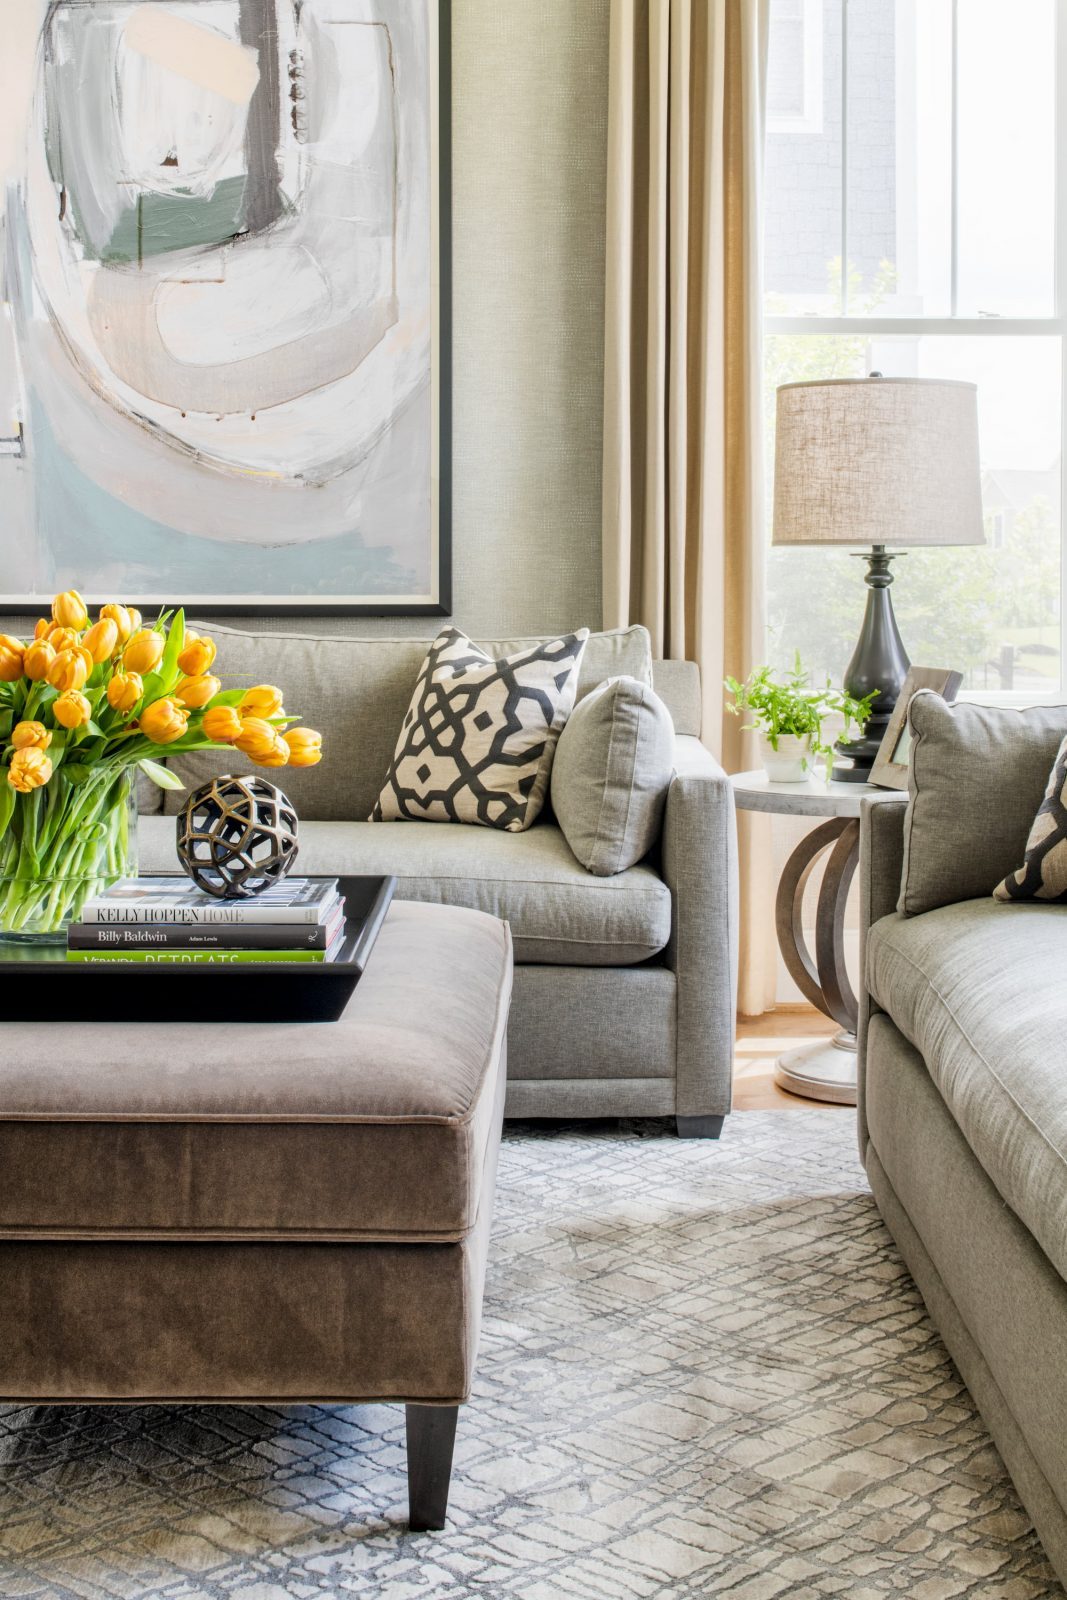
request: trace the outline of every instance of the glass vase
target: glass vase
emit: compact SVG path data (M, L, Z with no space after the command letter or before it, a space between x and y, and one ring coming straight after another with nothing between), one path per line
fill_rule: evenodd
M0 840L0 942L64 944L68 925L78 917L85 902L123 879L137 875L137 817L135 776L127 768L89 767L77 782L69 780L60 768L48 784L27 794L16 794L11 818Z

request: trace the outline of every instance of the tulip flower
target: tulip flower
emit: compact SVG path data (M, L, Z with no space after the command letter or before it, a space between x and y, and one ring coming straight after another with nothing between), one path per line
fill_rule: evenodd
M242 732L242 721L235 708L227 706L209 708L205 713L202 722L202 730L209 739L222 743L233 743Z
M56 651L46 639L35 639L25 650L23 661L23 670L30 680L36 682L45 679L56 658Z
M248 690L238 705L241 717L267 719L283 714L283 695L281 690L271 685L258 685Z
M322 734L312 729L301 726L285 730L284 738L290 750L289 764L295 768L311 767L317 764L321 759Z
M17 750L34 748L45 751L52 741L52 734L41 722L31 720L18 722L11 735L11 743Z
M277 730L270 722L257 718L252 717L243 719L241 729L234 741L237 748L257 763L262 757L270 754L279 735Z
M54 624L50 618L40 618L35 625L34 634L34 640L40 640L47 638Z
M56 623L79 631L86 627L88 619L88 612L84 601L77 591L71 590L56 595L52 603L52 617Z
M50 759L42 750L35 748L27 748L16 751L12 758L8 772L8 782L19 793L27 794L47 783L52 773L52 764Z
M85 725L91 720L92 708L88 699L77 690L68 690L57 697L52 708L56 720L67 729L75 729Z
M87 680L92 664L92 659L88 652L78 649L66 649L58 653L47 674L47 681L53 687L62 692L81 689Z
M120 644L125 644L134 630L134 626L129 609L123 605L116 603L108 603L101 607L99 614L100 621L110 620L115 623ZM139 613L137 626L141 625Z
M264 754L252 757L256 764L268 768L275 768L287 765L290 759L290 750L286 738L277 733L272 747Z
M23 676L24 648L20 640L5 634L0 634L0 681L14 682Z
M196 677L204 674L213 663L217 654L217 648L213 640L208 637L201 637L187 634L184 646L177 658L177 663L181 671L188 677Z
M139 718L140 731L155 744L168 744L178 740L187 730L188 712L172 698L164 697L152 703L144 709Z
M110 659L119 644L119 629L117 623L111 618L102 618L88 629L82 640L82 646L89 651L95 664L100 664Z
M209 675L203 676L185 677L180 680L174 692L176 698L183 704L192 709L201 709L220 691L221 685L219 678Z
M46 636L47 640L57 653L67 649L72 649L77 647L79 639L78 632L68 627L53 623Z
M126 607L130 620L130 626L131 634L139 631L142 627L143 618L141 612L134 607Z
M133 710L142 697L144 691L142 679L138 674L118 671L112 677L107 689L107 699L112 708L122 713L127 713Z
M127 671L143 674L153 671L161 659L164 652L165 642L163 635L151 630L142 630L135 633L130 639L125 648L123 659L124 666Z

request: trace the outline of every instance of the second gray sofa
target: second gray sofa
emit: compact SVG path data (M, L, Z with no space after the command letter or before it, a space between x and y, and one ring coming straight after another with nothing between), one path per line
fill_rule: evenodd
M1067 722L1067 706L1020 712L965 705L951 709L927 692L913 701L910 808L893 799L865 801L861 825L861 879L865 988L859 1041L860 1147L877 1204L994 1439L1058 1574L1067 1581L1067 1062L1067 905L1002 902L992 899L993 887L1018 866Z
M625 674L653 684L670 709L676 728L675 773L667 794L661 839L645 861L613 877L594 877L578 863L550 814L523 834L428 822L368 823L426 647L420 640L360 640L277 632L243 632L202 624L218 643L217 672L227 687L272 682L284 687L287 706L324 734L326 755L317 769L269 774L292 798L301 818L299 871L310 874L397 874L399 898L465 905L500 916L513 928L517 966L508 1041L508 1115L520 1117L674 1116L683 1135L716 1136L730 1107L736 979L736 862L732 794L724 772L699 740L699 678L691 663L652 663L647 631L637 628L591 635L582 661L579 697L608 677ZM169 791L140 825L141 872L174 872L174 817L186 795ZM169 761L191 788L214 772L248 768L240 756L196 755ZM504 654L529 641L510 640L486 648Z

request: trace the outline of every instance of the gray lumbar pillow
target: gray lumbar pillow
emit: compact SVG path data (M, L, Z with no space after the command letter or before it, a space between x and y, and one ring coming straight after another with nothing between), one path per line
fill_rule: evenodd
M646 855L659 837L666 794L673 774L674 730L669 711L651 688L628 676L605 680L575 706L558 740L551 775L551 802L557 820L574 855L593 875L610 876L629 868Z

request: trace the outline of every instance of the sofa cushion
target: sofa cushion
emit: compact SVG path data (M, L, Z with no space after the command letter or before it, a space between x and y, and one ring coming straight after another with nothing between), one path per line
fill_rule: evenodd
M702 730L701 680L699 668L695 662L671 659L654 661L652 667L652 686L669 711L677 735L700 738Z
M1064 1071L1064 1038L1067 1033L1067 908L1038 904L1005 904L986 898L941 908L918 918L888 917L875 924L868 935L866 977L871 994L925 1059L931 1078L989 1178L1062 1274L1067 1277L1067 1075Z
M341 1019L330 1024L8 1023L0 1075L0 1236L42 1239L80 1237L414 1241L451 1242L465 1238L477 1222L483 1174L496 1143L503 1108L505 1035L512 976L510 935L500 922L465 909L392 904L363 978Z
M298 871L310 875L396 873L400 899L470 906L510 922L518 961L577 965L629 965L653 957L668 943L671 925L671 895L665 884L649 866L638 866L611 879L596 878L580 867L555 824L541 823L521 835L419 822L387 823L310 823L301 823ZM174 818L141 818L139 834L141 872L177 871Z
M283 690L287 707L324 735L323 759L316 768L300 771L289 769L273 774L305 820L365 819L373 806L393 755L396 738L427 648L426 639L364 639L289 630L253 632L190 620L190 627L214 638L218 646L218 673L226 688L273 682ZM646 628L634 627L591 634L583 653L578 682L578 699L605 678L625 674L652 683L651 642ZM190 789L221 773L248 771L248 761L232 752L204 752L167 758L167 763ZM541 640L523 638L479 643L492 656L509 655ZM179 791L167 791L162 807L169 816L178 813L186 797Z
M994 890L994 897L1002 901L1019 900L1067 901L1067 737L1060 744L1042 803L1035 818L1026 843L1023 865L1007 876Z
M666 796L673 772L675 738L670 713L651 688L624 676L601 684L575 708L558 741L551 777L552 810L573 853L590 872L608 877L636 864L652 849L660 834Z
M998 883L1018 867L1061 740L1067 732L1067 706L1040 707L1020 710L963 703L950 706L932 690L919 691L910 702L909 800L904 833L904 860L898 910L913 916L937 907L991 894Z
M589 634L586 629L503 656L489 656L457 629L448 627L437 636L426 654L399 732L395 751L370 819L377 822L408 820L472 824L520 833L532 825L543 808L557 741L574 705L578 667Z

